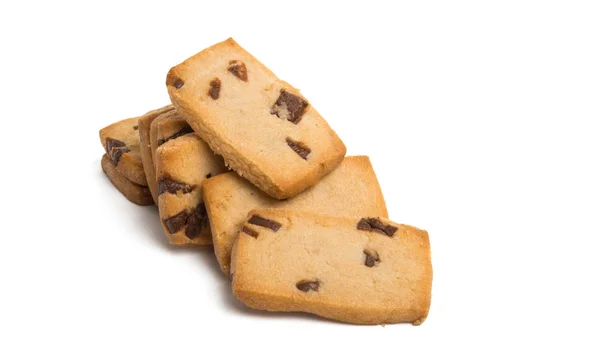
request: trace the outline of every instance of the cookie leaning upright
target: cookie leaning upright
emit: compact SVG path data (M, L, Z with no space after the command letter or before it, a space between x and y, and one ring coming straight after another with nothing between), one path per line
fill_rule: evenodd
M314 185L341 162L346 152L346 147L336 134L310 103L295 88L278 78L267 68L230 38L198 53L170 70L166 81L171 101L196 132L216 154L222 155L227 165L272 197L279 199L289 198Z
M158 184L158 202L161 224L170 243L178 245L212 245L212 238L207 213L202 198L202 182L214 175L222 173L227 170L223 163L222 158L214 154L202 140L196 134L191 133L172 139L161 145L156 151L155 155L156 173Z
M209 148L191 129L184 119L180 117L176 111L172 110L159 116L151 123L149 139L153 156L157 186L157 203L163 228L170 243L178 245L192 245L199 246L213 244L206 211L202 197L202 182L211 177L227 171L222 158L214 154Z
M155 203L157 202L157 186L153 156L150 140L150 128L153 121L158 117L167 112L175 110L172 105L168 105L161 108L147 112L146 114L139 118L138 125L139 125L138 132L139 130L141 156L148 185Z

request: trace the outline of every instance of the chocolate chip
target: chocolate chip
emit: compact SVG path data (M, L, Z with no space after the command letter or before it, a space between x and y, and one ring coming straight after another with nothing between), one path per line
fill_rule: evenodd
M208 179L212 177L212 175L213 174L209 173L206 175L207 180Z
M166 177L163 177L158 180L158 193L159 195L166 192L173 194L177 194L180 190L183 194L190 193L195 187L195 186L182 183L178 182Z
M286 141L289 147L301 157L305 160L307 160L307 158L311 151L311 149L303 143L298 141L295 141L288 137Z
M383 223L377 218L362 218L357 225L357 229L361 230L374 231L392 237L398 228L389 224L387 225Z
M125 147L126 145L124 142L116 139L110 138L106 138L106 150L109 155L112 149L112 148L121 147Z
M186 223L187 223L185 231L185 234L188 238L193 239L198 236L201 232L208 224L208 218L206 210L204 204L200 203L192 213L188 217Z
M276 232L280 229L281 225L281 224L275 221L264 218L257 215L253 215L248 221L248 223L264 227L271 229Z
M172 217L164 221L169 233L173 234L179 231L185 226L185 234L188 238L192 239L196 238L209 223L207 212L203 203L199 203L197 207L191 212L183 211Z
M188 218L188 214L186 211L182 211L176 215L165 220L164 222L166 226L169 233L173 234L177 232L183 228L186 224L186 222Z
M286 119L291 122L295 124L299 123L308 105L308 102L302 98L296 95L290 93L282 89L279 97L275 103L272 107L270 113L275 115L280 118Z
M134 130L138 130L139 126L137 125L136 124L133 128Z
M186 125L186 126L176 133L166 138L161 139L157 140L158 146L160 146L170 140L177 138L186 134L194 132L192 128L188 125Z
M107 153L113 162L115 166L119 163L122 155L130 151L126 146L125 142L111 138L106 138L106 147Z
M306 293L307 292L312 291L310 290L317 292L320 286L320 281L318 280L313 281L307 280L302 280L297 283L296 286L299 290Z
M258 232L248 227L244 226L243 225L242 232L247 234L255 238L259 235Z
M178 78L174 81L173 86L177 89L179 89L184 85L184 81Z
M203 220L198 214L194 213L187 218L187 224L185 230L185 234L188 238L193 239L199 235L202 230L202 224Z
M365 266L370 267L376 266L380 261L379 254L375 251L367 249L363 251L365 255Z
M208 92L209 95L212 99L217 100L219 97L221 85L221 82L217 77L210 82L210 88Z
M119 162L123 154L128 152L131 151L127 148L121 147L123 148L113 148L110 153L110 156L115 166L118 165Z
M245 65L243 62L236 60L230 60L228 70L235 76L241 80L245 82L249 81L248 80L247 70Z

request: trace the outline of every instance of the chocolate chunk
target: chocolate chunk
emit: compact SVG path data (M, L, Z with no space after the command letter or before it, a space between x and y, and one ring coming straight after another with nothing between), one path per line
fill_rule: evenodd
M278 231L281 226L281 224L277 222L272 220L266 219L257 215L253 215L248 221L248 223L264 227L271 229L276 232Z
M188 214L186 211L182 211L176 215L165 220L164 221L165 224L169 233L173 234L177 232L183 228L186 224L188 218Z
M288 137L286 141L289 147L301 157L305 160L307 160L307 158L311 151L310 148L303 143L298 141L295 141Z
M259 235L258 232L248 227L244 226L243 225L242 232L247 234L255 238Z
M209 95L212 99L217 100L219 97L221 85L221 82L217 77L210 82L210 88L208 92Z
M188 217L186 223L187 223L185 231L185 234L188 238L193 239L198 236L201 232L208 224L208 218L204 204L200 203L192 213Z
M133 128L134 130L138 130L139 126L137 125L136 124Z
M177 89L179 89L184 85L184 81L178 78L174 81L173 86Z
M280 118L286 119L291 122L295 124L299 123L308 105L307 101L300 97L290 93L282 89L279 97L275 103L272 107L270 113L275 115Z
M199 214L195 213L192 213L187 219L187 224L185 230L185 234L188 238L193 239L198 236L201 232L203 228L202 227L203 220Z
M112 149L112 148L125 147L126 145L124 142L116 139L110 138L106 138L106 150L109 155Z
M115 166L118 165L122 155L130 151L128 148L124 147L121 147L117 148L112 148L112 149L109 154Z
M247 70L245 65L243 62L236 60L230 60L228 70L235 76L241 80L245 82L249 81L248 80Z
M318 280L313 281L307 280L302 280L297 283L296 286L299 290L306 293L307 292L312 291L310 290L317 292L320 286L320 281Z
M123 154L130 151L126 146L125 142L111 138L106 138L106 147L107 153L113 162L114 165L116 166L120 160Z
M198 204L195 210L195 212L199 213L205 221L206 225L208 224L208 216L207 211L204 204L202 202Z
M372 267L376 265L380 262L379 254L375 251L367 249L363 251L365 255L365 266L370 267Z
M195 238L208 226L209 222L205 207L203 203L199 203L197 207L191 212L183 211L165 221L168 232L172 234L176 233L185 226L185 234L188 238L193 239Z
M209 173L206 175L207 180L208 179L212 177L212 175L213 174Z
M374 231L391 237L399 229L396 227L391 225L387 225L383 223L377 218L362 218L357 225L357 229L362 230Z
M186 134L194 132L192 128L188 125L186 125L186 126L176 133L166 138L161 139L157 140L158 146L160 146L170 140L177 138Z
M166 177L163 177L158 180L158 193L159 195L166 192L173 194L177 194L178 191L180 191L184 194L189 193L196 187L194 185L190 185L183 183L178 182Z

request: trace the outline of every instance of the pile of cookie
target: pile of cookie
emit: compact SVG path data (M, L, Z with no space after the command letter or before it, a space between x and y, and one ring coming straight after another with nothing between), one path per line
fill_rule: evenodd
M166 82L172 104L149 112L141 116L116 122L100 130L100 138L106 153L102 159L102 168L113 184L128 200L140 205L156 204L166 237L170 243L183 246L212 246L223 273L231 278L233 295L249 307L271 311L302 311L353 324L379 324L403 322L421 324L428 315L431 296L432 270L428 235L426 231L390 221L381 190L368 156L346 156L346 146L300 91L280 79L231 38L196 54L170 70Z

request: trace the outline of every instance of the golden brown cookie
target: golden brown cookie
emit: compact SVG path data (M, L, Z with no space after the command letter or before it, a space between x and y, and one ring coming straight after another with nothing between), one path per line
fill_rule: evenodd
M105 154L104 154L101 161L101 165L103 170L113 185L130 201L139 205L152 205L153 203L152 197L147 186L142 186L130 181L118 172L111 159Z
M227 165L270 196L279 199L292 197L314 185L341 162L346 152L346 147L336 134L306 98L296 89L276 76L260 62L230 38L198 53L170 70L167 77L168 92L179 113L185 118L197 134L218 154L223 156Z
M203 182L203 194L206 207L210 219L215 253L220 266L225 274L229 273L232 246L244 222L248 211L257 208L280 208L304 210L333 215L374 215L387 217L387 211L384 199L375 173L368 157L364 156L352 156L345 158L342 162L333 172L326 176L314 187L292 198L283 201L277 200L265 194L247 181L233 173L224 174L212 178Z
M172 110L159 115L156 119L151 122L150 129L150 142L151 148L150 148L152 159L155 162L155 153L158 147L159 147L170 140L193 132L192 128L187 123L178 113L176 110Z
M355 217L336 217L289 210L274 209L251 211L239 234L232 255L233 295L251 308L273 311L298 311L312 313L328 318L354 324L385 324L403 322L410 322L416 325L421 324L428 315L431 297L432 270L428 232L417 228L392 222L384 218L371 216Z
M147 181L148 186L152 194L153 200L157 203L157 187L154 164L152 156L150 141L150 127L152 123L157 117L166 112L168 112L175 109L172 105L168 105L161 108L149 112L139 118L138 125L139 126L138 130L140 138L140 149L143 166Z
M210 177L227 171L221 157L214 154L204 142L195 133L190 133L183 136L171 139L160 145L155 152L155 158L159 212L163 228L170 243L178 245L212 245L212 239L208 219L202 198L202 182Z
M135 117L122 120L112 124L100 130L99 133L101 142L107 154L116 167L117 171L130 181L140 185L147 186L147 184L140 152L140 141L138 131L138 117Z

